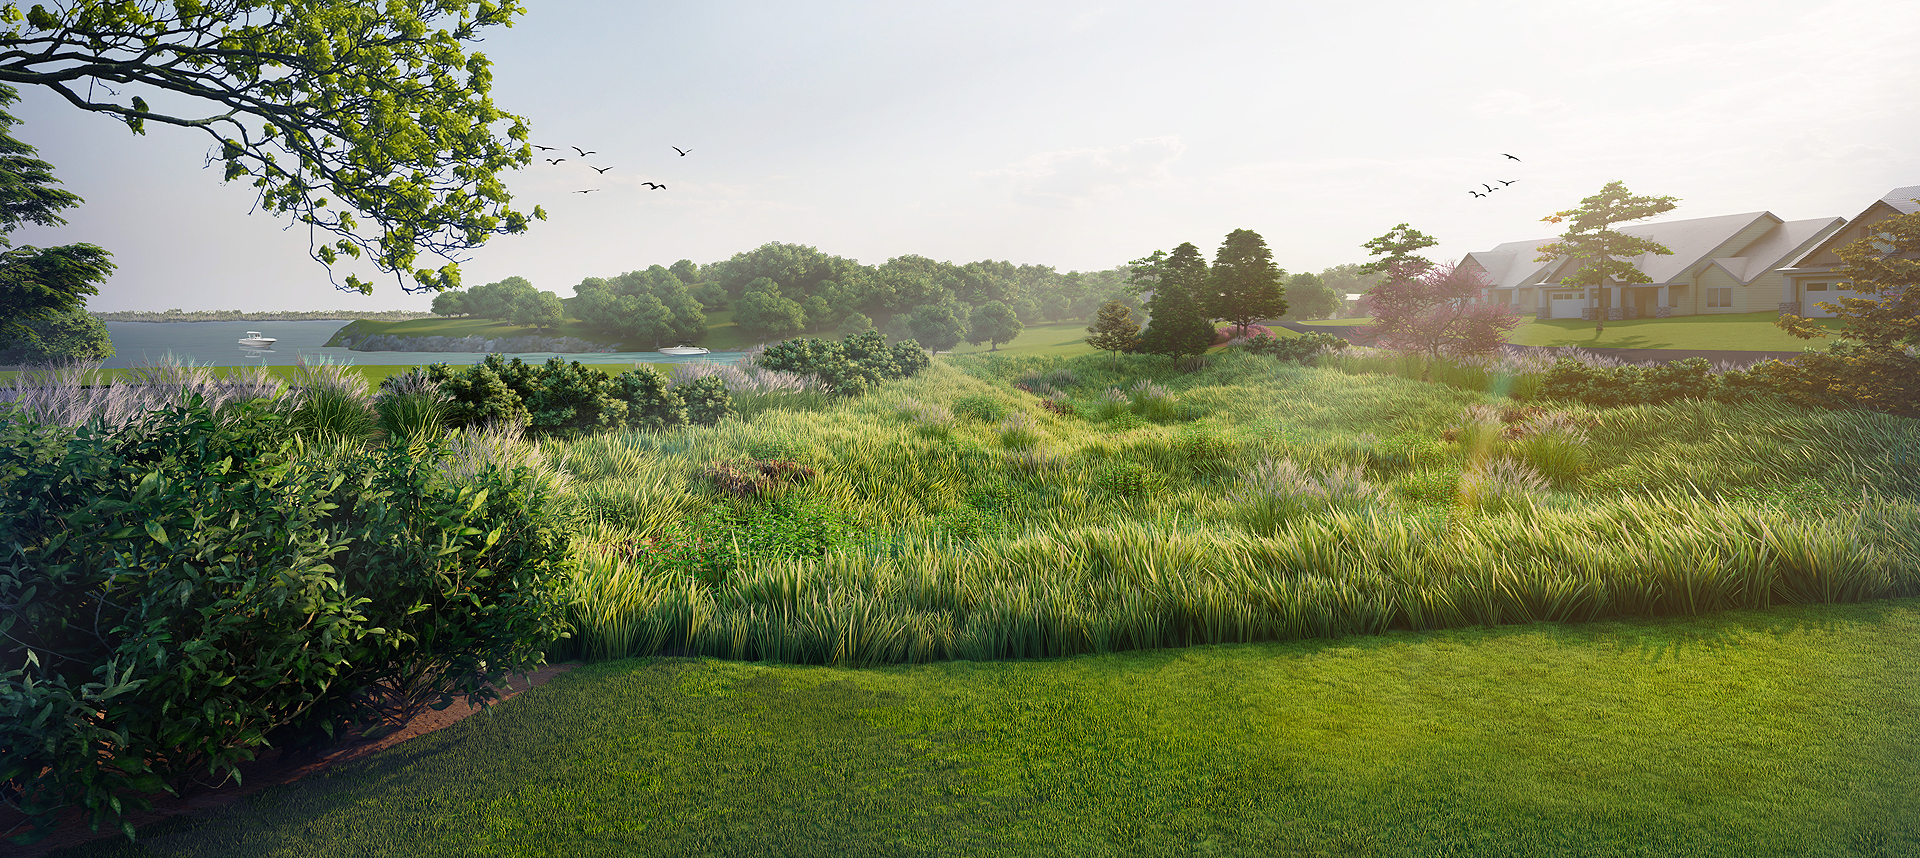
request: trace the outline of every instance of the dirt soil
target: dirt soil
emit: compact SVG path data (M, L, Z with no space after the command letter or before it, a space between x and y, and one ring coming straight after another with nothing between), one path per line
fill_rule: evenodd
M222 807L273 786L285 784L367 757L412 738L434 732L484 710L461 698L443 711L428 710L412 720L405 728L377 739L364 739L357 730L347 734L340 743L316 756L283 761L281 751L264 751L257 760L239 765L241 784L189 793L177 798L167 793L152 797L153 810L131 814L128 819L137 829L157 821ZM33 858L107 837L125 838L120 830L102 825L98 832L89 830L86 814L76 808L63 813L56 831L31 846L19 846L0 839L0 855ZM578 666L578 662L547 665L530 674L530 682L517 675L511 677L508 688L495 687L503 701ZM15 814L0 813L0 832L12 828L19 819Z

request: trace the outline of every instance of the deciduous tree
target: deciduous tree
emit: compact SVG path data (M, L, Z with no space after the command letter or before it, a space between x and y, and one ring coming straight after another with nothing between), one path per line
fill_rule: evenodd
M1857 296L1820 304L1844 322L1840 340L1825 350L1809 350L1792 361L1803 374L1821 379L1825 388L1865 408L1908 417L1920 417L1920 212L1893 216L1873 225L1875 233L1837 249L1846 266L1836 273L1850 281ZM1784 313L1776 324L1797 337L1813 339L1827 334L1809 318Z
M1134 350L1138 346L1140 326L1133 316L1131 309L1119 301L1110 301L1102 307L1094 323L1086 329L1090 335L1086 341L1098 350L1113 352L1117 361L1118 353Z
M0 365L37 365L63 363L70 361L102 361L113 356L115 351L104 323L84 310L74 310L23 323L26 333L0 349Z
M1013 309L1005 302L993 301L974 309L969 321L968 343L975 344L984 341L990 342L990 351L997 351L998 343L1011 341L1024 330L1024 326Z
M954 302L945 301L918 307L907 316L907 328L913 339L935 354L953 349L966 334L966 324L961 317L962 306Z
M1315 274L1303 271L1289 279L1286 288L1286 297L1288 304L1288 314L1283 318L1302 319L1327 319L1342 307L1342 299Z
M1481 357L1496 354L1520 319L1508 305L1483 303L1479 297L1490 284L1476 268L1463 268L1453 264L1424 267L1408 260L1387 271L1387 279L1361 301L1374 323L1362 329L1366 344L1425 356L1421 380L1429 380L1434 362L1441 357Z
M806 324L804 311L799 303L782 295L781 290L773 280L764 277L753 280L737 303L734 321L744 331L754 336L769 340L781 340L805 330Z
M559 326L564 321L565 311L560 298L552 291L539 291L517 296L511 310L511 320L515 325L536 327L543 330Z
M164 3L133 0L68 0L53 6L0 5L0 82L47 87L76 108L118 118L138 135L151 123L199 129L210 136L227 181L246 179L259 191L258 206L334 237L312 243L313 257L329 266L365 252L380 271L393 273L409 293L458 287L460 253L495 235L525 232L529 216L514 210L498 173L531 163L525 120L497 109L491 100L492 71L485 55L463 51L486 27L507 26L525 10L512 0L439 0L429 3L394 3L372 0L226 0ZM438 269L415 268L421 249L449 260ZM372 285L350 273L345 288L371 295Z

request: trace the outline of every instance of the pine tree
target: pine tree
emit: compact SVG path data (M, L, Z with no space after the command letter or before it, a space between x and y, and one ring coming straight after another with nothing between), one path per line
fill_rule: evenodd
M1244 329L1259 320L1280 318L1289 308L1282 285L1285 272L1274 264L1272 254L1260 235L1250 230L1236 229L1227 235L1219 249L1210 274L1206 313L1213 318L1232 322L1236 328Z
M1205 310L1196 298L1208 287L1208 265L1197 247L1190 243L1182 243L1162 263L1154 295L1148 302L1149 324L1137 348L1143 352L1178 357L1201 354L1212 345L1216 335Z

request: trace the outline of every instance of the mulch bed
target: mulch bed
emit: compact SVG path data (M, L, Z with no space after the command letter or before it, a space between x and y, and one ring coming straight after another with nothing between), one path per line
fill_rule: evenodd
M341 741L319 755L285 759L286 753L268 750L252 762L239 764L241 783L220 788L190 792L178 797L163 793L152 797L153 810L131 814L127 818L137 829L158 821L224 807L270 787L286 784L378 753L407 740L439 730L483 710L461 698L442 711L427 710L402 729L376 739L364 739L357 729L346 734ZM18 846L0 839L0 854L32 858L104 838L125 836L117 829L102 825L99 831L89 830L88 815L77 807L62 814L57 830L31 846ZM575 667L579 663L545 665L527 678L512 676L509 688L495 688L503 701ZM0 832L11 828L21 819L18 815L0 810Z

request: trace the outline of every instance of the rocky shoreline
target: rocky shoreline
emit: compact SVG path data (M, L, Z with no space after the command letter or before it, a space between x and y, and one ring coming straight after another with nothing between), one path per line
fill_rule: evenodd
M407 337L388 335L370 335L358 337L344 331L329 346L343 347L356 351L384 351L450 353L531 353L536 352L567 353L613 353L619 351L616 347L569 337L550 337L530 336L503 338L485 338L478 335L459 338L441 336Z

